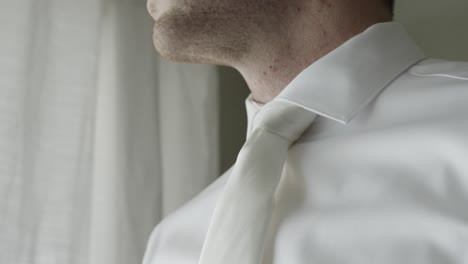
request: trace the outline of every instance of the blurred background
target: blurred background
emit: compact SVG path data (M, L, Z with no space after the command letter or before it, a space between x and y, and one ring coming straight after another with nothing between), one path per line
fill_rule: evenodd
M170 63L160 58L154 50L151 42L152 20L147 13L145 0L0 0L0 264L119 264L140 263L151 231L158 222L201 191L232 165L245 139L246 127L245 99L249 92L241 76L233 69L208 65L187 65ZM464 0L407 0L396 2L395 20L405 25L408 31L430 57L454 60L468 60L468 2Z

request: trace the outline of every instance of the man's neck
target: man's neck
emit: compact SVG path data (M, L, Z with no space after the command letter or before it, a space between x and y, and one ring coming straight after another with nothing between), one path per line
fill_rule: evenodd
M335 7L323 1L309 1L316 3L296 9L297 13L297 19L290 19L290 24L284 29L278 29L278 34L272 35L253 46L250 53L234 66L242 75L247 83L255 101L261 103L267 103L275 97L305 68L356 35L360 33L372 25L377 23L392 20L383 11L381 16L376 15L376 6L372 7L368 6L359 9L358 14L353 12L353 16L342 16L347 11L346 6L342 5Z

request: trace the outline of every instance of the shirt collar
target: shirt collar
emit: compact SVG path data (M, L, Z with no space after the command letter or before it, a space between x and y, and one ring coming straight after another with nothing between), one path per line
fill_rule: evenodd
M273 100L285 100L300 106L310 111L341 123L346 124L356 115L358 111L371 102L374 97L394 79L412 65L425 58L424 54L400 23L393 21L375 24L351 38L338 47L307 67L298 75L276 96ZM248 131L250 131L254 115L263 106L252 100L252 93L245 100L248 117Z

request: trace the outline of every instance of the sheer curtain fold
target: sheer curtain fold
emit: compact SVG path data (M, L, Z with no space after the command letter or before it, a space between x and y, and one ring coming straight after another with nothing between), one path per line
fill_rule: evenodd
M89 199L85 191L90 188L91 156L95 91L94 86L96 75L96 39L99 35L100 6L98 1L33 1L3 1L1 10L0 83L0 182L0 263L85 263L87 254Z
M31 0L11 1L1 0L0 14L0 264L51 264L58 263L101 264L140 263L149 233L162 217L179 206L209 184L218 175L217 104L217 81L215 68L209 66L173 64L158 60L151 43L151 20L146 13L144 1L90 0Z

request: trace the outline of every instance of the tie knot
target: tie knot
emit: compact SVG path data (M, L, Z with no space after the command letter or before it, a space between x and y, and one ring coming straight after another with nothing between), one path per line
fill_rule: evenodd
M303 108L288 101L277 99L274 100L264 105L255 115L253 121L253 130L259 128L263 128L287 139L292 142L297 140L305 130L305 129L309 127L314 120L317 114Z

